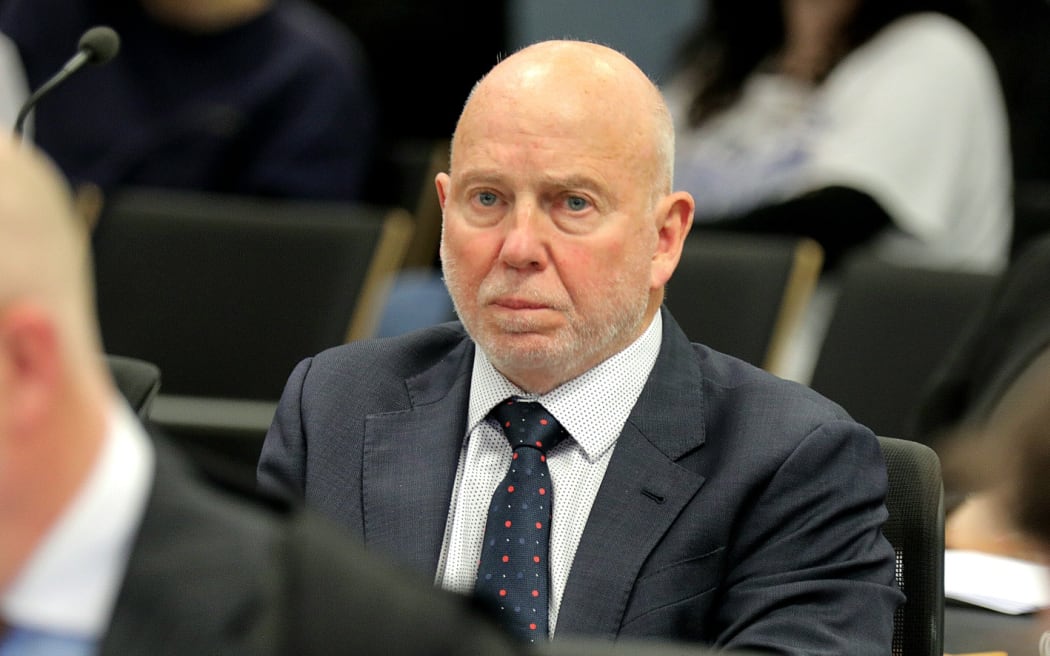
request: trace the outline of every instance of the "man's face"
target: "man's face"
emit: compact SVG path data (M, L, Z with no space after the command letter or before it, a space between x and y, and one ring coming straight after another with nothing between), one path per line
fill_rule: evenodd
M451 177L440 175L437 182L444 213L441 253L444 275L458 312L468 331L502 374L529 391L542 392L577 376L622 349L642 332L653 287L652 258L658 240L651 184L651 157L638 152L637 141L626 135L615 109L605 112L572 101L554 102L480 94L472 100L457 130Z

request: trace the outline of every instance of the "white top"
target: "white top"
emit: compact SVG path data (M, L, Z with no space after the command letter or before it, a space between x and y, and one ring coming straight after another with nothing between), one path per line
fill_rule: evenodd
M100 456L81 490L50 530L29 561L0 599L0 612L12 626L22 627L99 640L105 633L124 574L132 543L144 509L152 481L154 458L153 448L131 410L121 400L110 411L109 427Z
M467 429L447 520L444 546L435 581L446 589L462 593L473 592L489 506L493 492L510 467L512 449L499 429L484 419L491 409L512 394L540 402L571 435L549 452L547 460L553 485L550 553L549 636L554 635L561 599L582 533L617 440L654 366L662 340L662 318L658 312L646 331L630 346L582 375L539 397L526 393L497 372L482 351L477 348L472 375Z
M3 124L3 130L9 132L13 129L19 111L22 105L28 97L28 86L21 60L16 45L5 35L0 32L0 120ZM25 126L27 135L30 131L31 115Z
M878 239L875 248L884 257L909 264L994 271L1006 265L1012 224L1009 135L1001 91L992 61L980 41L960 23L939 13L920 13L897 19L844 59L820 86L813 88L776 74L756 73L747 80L740 102L693 131L683 125L688 95L680 80L664 89L677 125L676 185L697 197L697 221L709 220L830 185L850 186L871 195L891 216L896 224Z

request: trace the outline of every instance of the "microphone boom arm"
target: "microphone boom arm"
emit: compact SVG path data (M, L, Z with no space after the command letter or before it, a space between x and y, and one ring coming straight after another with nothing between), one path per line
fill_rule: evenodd
M45 95L53 88L59 84L90 61L90 54L81 49L60 70L30 95L18 113L14 127L15 132L20 135L23 133L23 126L29 114L41 97Z
M88 63L104 64L114 57L119 50L120 40L116 32L107 26L96 26L86 31L81 37L76 54L54 75L30 95L19 111L14 126L14 132L21 140L25 122L30 112L40 99L56 86Z

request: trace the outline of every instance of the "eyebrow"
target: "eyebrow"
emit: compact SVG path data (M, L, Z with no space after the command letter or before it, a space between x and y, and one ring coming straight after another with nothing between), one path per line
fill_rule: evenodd
M603 192L606 188L597 177L575 173L569 173L565 175L558 175L541 172L538 176L538 180L541 186L552 187L564 190L578 189L596 193ZM490 185L497 186L505 184L515 176L497 168L466 169L459 176L464 183L471 185Z
M605 188L593 177L580 174L571 174L564 176L543 175L541 179L544 183L563 188L571 189L576 188L591 190L599 190Z

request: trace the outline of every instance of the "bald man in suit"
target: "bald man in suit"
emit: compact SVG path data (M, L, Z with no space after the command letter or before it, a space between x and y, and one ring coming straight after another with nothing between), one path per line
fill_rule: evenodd
M504 59L473 89L453 136L450 170L435 179L444 215L441 254L445 278L461 320L404 336L342 345L307 359L293 370L264 445L257 474L263 487L304 499L363 538L367 546L410 566L450 590L473 595L479 566L489 545L486 511L512 459L512 449L490 412L508 399L540 404L569 435L548 452L552 510L549 549L533 557L548 564L550 587L545 616L522 627L523 635L615 639L650 638L787 654L838 653L882 655L890 652L894 612L903 597L894 584L895 554L880 530L885 518L886 470L875 435L819 394L688 340L662 303L665 284L673 273L692 222L693 198L672 189L674 142L670 115L658 90L632 62L609 48L580 41L536 43ZM493 599L513 624L515 607Z

